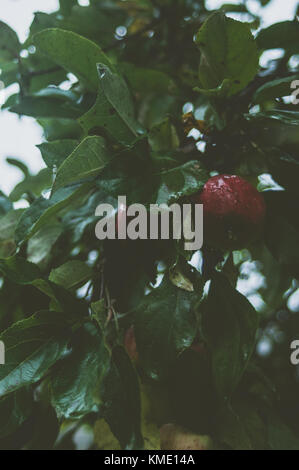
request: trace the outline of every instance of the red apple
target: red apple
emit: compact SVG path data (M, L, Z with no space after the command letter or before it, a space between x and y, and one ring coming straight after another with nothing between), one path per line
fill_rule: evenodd
M262 231L265 215L266 208L263 196L247 180L235 175L218 175L209 179L200 193L195 194L192 199L196 203L203 204L204 224L204 244L221 249L240 249L245 247L259 237Z

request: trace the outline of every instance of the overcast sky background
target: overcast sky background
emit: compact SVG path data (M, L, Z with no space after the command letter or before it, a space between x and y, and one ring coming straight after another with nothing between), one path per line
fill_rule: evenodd
M36 145L42 142L43 138L41 128L32 118L26 117L19 118L17 115L4 111L0 111L0 127L1 131L0 150L0 189L8 194L22 176L20 171L9 165L5 162L6 156L11 156L19 158L26 162L32 172L36 172L44 165ZM51 12L57 9L59 4L58 0L1 0L0 20L4 21L16 31L21 41L25 41L35 11ZM276 22L294 18L297 0L272 0L268 6L262 9L263 13L263 26ZM16 91L11 88L0 92L0 106L4 102L9 94ZM216 8L225 3L223 0L208 0L208 8ZM253 13L259 11L255 0L253 0L249 3ZM84 5L88 4L88 0L78 0L79 4ZM230 3L240 3L240 0L230 0Z

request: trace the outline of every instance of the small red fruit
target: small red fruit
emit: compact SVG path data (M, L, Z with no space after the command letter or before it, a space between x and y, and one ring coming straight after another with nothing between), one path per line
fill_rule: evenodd
M209 179L206 183L202 191L193 197L194 202L198 204L203 204L204 224L204 243L215 248L226 249L238 249L243 248L258 238L262 231L266 208L263 196L246 180L236 175L218 175Z
M133 325L126 330L124 337L124 345L127 352L129 356L133 362L137 362L138 360L138 354L135 336L134 327Z

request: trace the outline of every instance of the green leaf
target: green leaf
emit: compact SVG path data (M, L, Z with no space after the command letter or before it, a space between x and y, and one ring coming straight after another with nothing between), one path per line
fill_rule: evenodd
M12 61L10 62L5 63L1 64L1 69L2 71L1 76L1 80L4 84L5 88L12 84L16 83L17 81L18 67L18 63L14 62L16 61Z
M89 7L81 6L77 5L77 2L73 2L76 3L66 17L60 20L59 25L63 29L72 31L101 45L102 49L110 45L113 41L116 28L121 25L127 24L127 14L123 6L116 3L108 3L98 2L94 5L89 5Z
M251 448L254 450L269 450L267 439L267 427L264 418L263 414L258 410L255 404L241 398L239 398L238 401L233 402L233 407L236 414L239 418L241 423L247 434L251 443Z
M49 97L33 96L25 96L17 103L9 107L9 111L15 113L19 115L24 115L33 117L38 118L53 118L76 119L85 112L80 106L70 102L66 100L65 102L58 98Z
M109 426L104 419L99 419L101 420L97 420L94 426L94 439L96 444L100 451L101 450L121 450L120 444L111 431L109 427Z
M261 265L260 272L266 278L266 282L258 291L262 298L265 304L263 310L264 314L270 313L281 307L281 299L290 286L292 281L291 273L286 273L284 269L274 257L264 243L259 243L250 248L252 259L257 260Z
M267 150L267 159L268 169L275 181L286 189L294 193L294 195L298 194L299 190L298 184L299 170L299 160L296 156L296 154L288 153L283 150L275 148L271 148ZM291 151L293 152L295 150L295 146L292 146Z
M28 38L26 42L25 43L26 46L30 44L31 45L35 34L39 32L47 29L56 27L58 23L57 18L57 13L55 12L51 13L51 14L39 11L38 11L34 13L34 18L30 26L30 33Z
M222 83L216 88L207 89L196 87L193 90L197 92L204 96L206 96L212 98L224 98L230 95L231 94L231 90L235 85L235 84L234 80L230 79L224 79Z
M47 168L43 168L38 174L34 175L28 175L24 180L17 184L10 194L9 197L12 202L15 202L22 198L26 194L39 196L43 190L51 188L52 182L52 171Z
M168 117L177 115L181 112L181 108L180 104L178 100L175 96L168 94L151 94L143 100L142 111L140 114L140 119L142 120L142 124L147 128L151 128L155 125L160 123L164 119Z
M152 168L148 157L146 161L143 157L145 151L141 148L140 153L133 151L124 152L118 157L112 159L102 172L101 177L96 180L96 185L98 189L98 197L99 201L108 201L113 204L117 202L118 195L126 195L128 205L137 202L147 204L153 196L153 183Z
M154 152L163 152L173 150L179 147L179 139L177 135L175 127L173 126L168 118L167 118L160 123L152 127L148 137L151 147Z
M197 33L196 38L196 43L202 52L199 72L199 76L202 88L207 89L214 89L220 86L225 80L230 82L227 92L225 93L229 96L239 92L253 79L258 70L258 50L255 41L248 25L227 17L222 12L218 12L211 15Z
M54 409L47 403L40 402L36 404L34 412L32 418L34 424L31 428L33 432L33 436L30 436L30 441L26 444L26 449L31 450L54 450L54 445L58 437L60 429L60 423L59 423ZM40 430L43 429L43 432ZM44 383L42 387L45 385Z
M17 255L4 259L0 260L0 270L4 276L14 283L19 284L26 286L32 285L51 298L55 299L54 293L49 282L42 278L41 272L39 268L36 264L31 263L24 258L18 255Z
M259 2L260 2L262 7L266 6L267 5L268 5L271 0L259 0Z
M145 445L145 450L160 450L160 423L169 421L170 411L171 406L169 402L169 397L164 387L157 383L150 382L150 384L141 382L140 384L141 396L141 402L142 408L141 412L142 428L142 433L144 437Z
M34 68L36 69L36 74L31 77L30 82L30 87L28 91L30 94L34 94L47 87L51 86L55 86L59 85L67 79L67 74L65 70L56 66L53 62L48 60L42 56L42 60L39 67L34 64ZM47 69L50 72L46 73Z
M296 218L297 212L296 205L292 210L292 205L285 196L284 192L275 194L277 192L275 191L264 192L267 206L267 219L265 225L265 243L271 253L281 266L287 268L290 273L297 278L299 278L299 256L298 252L299 236L299 229L297 217ZM295 213L291 211L295 209ZM281 196L280 199L276 196Z
M137 348L143 365L148 375L154 379L158 379L167 377L171 367L180 353L191 346L196 334L196 320L194 311L195 303L201 296L201 292L189 292L176 286L165 278L160 286L145 297L137 313L135 323L135 329Z
M205 122L205 126L208 128L215 128L221 131L223 131L227 124L225 116L221 115L216 109L213 103L213 100L209 100L208 93L204 94L202 93L197 97L196 104L196 118ZM204 90L207 92L209 90Z
M135 113L132 99L126 83L123 78L103 63L97 64L99 77L99 93L95 105L83 116L79 120L86 134L97 131L100 129L104 132L108 132L111 138L115 139L119 142L127 145L132 143L139 136L145 133L139 123L135 119Z
M12 203L6 195L1 191L0 192L0 216L4 215L12 209L13 209L13 207Z
M137 151L132 155L131 151L127 154L123 153L121 158L114 158L103 171L100 178L97 182L102 199L114 204L111 200L112 196L116 203L118 195L125 194L127 197L127 203L130 204L138 202L146 205L153 204L170 204L177 201L181 198L192 194L200 190L204 185L208 178L208 174L198 161L190 161L182 165L178 160L161 158L154 156L152 161L142 159L141 156L144 151L142 146L138 155Z
M268 82L260 87L255 93L253 97L253 103L259 104L268 101L275 99L273 98L278 98L288 96L292 94L291 84L294 80L299 79L299 75L293 75L285 78L281 78Z
M49 141L54 141L64 139L80 139L82 135L82 129L79 124L75 121L71 119L64 119L44 118L40 118L37 122L42 126L45 138Z
M237 412L229 406L224 406L220 413L218 417L217 425L217 437L219 440L235 450L253 450L252 444L244 424L241 419Z
M70 260L64 264L52 270L49 276L49 280L57 284L62 286L67 289L71 289L79 287L83 285L87 280L91 278L92 273L92 269L87 265L83 262L78 260Z
M77 5L77 1L75 0L59 0L60 10L63 15L68 15L70 14L73 7Z
M37 145L37 146L41 152L43 159L45 163L49 168L58 167L62 164L65 159L70 155L79 144L79 140L66 139L62 139L64 140L59 140L51 142L45 142L41 144Z
M14 238L14 232L19 219L21 215L24 211L24 209L18 209L14 210L11 210L1 217L0 218L1 223L0 224L0 240L3 241Z
M19 160L14 158L8 157L6 160L8 164L12 165L21 170L25 177L28 176L29 176L29 172L28 168L26 164Z
M75 75L81 80L90 91L96 91L98 87L98 78L96 64L101 63L109 65L109 60L98 45L87 39L75 33L56 28L49 28L38 33L34 36L33 40L36 47L54 62Z
M98 412L101 405L100 390L102 381L107 372L110 361L110 356L102 336L98 329L93 324L89 323L77 331L71 343L72 353L60 362L51 379L51 402L60 418L71 419L79 419L89 413Z
M83 197L88 195L91 187L89 183L84 184L84 185L65 188L62 188L55 193L49 200L41 197L34 202L22 215L17 226L15 234L16 243L20 244L32 236L41 228L51 220L55 219L56 215L62 210L68 206L73 202Z
M102 137L94 136L86 137L62 163L57 172L57 175L53 187L53 193L62 187L89 177L98 175L108 162L110 158L107 151L105 141Z
M70 316L70 321L71 323L76 316L76 321L80 324L86 320L89 316L89 309L88 305L85 300L77 298L76 293L72 292L59 285L49 281L48 282L42 279L43 283L44 284L40 284L39 280L35 281L33 285L41 290L54 301L50 304L52 309L56 311L61 312L66 316L66 320L68 315ZM51 289L51 291L47 292L46 289Z
M20 321L9 328L0 335L0 340L4 342L6 350L6 363L0 369L0 397L21 388L30 383L35 383L41 379L53 364L63 357L66 351L66 347L69 339L69 332L68 325L62 313L42 311L25 320Z
M6 258L12 255L15 250L16 246L14 240L14 233L21 215L24 210L20 209L18 210L12 210L0 218L0 258Z
M42 268L46 265L51 252L53 246L63 232L63 228L61 224L57 223L43 227L29 239L28 243L27 252L27 260L38 265Z
M140 393L137 373L124 349L120 347L115 347L112 352L112 359L110 369L104 380L101 396L103 401L103 416L108 423L113 433L119 441L123 449L128 450L140 450L143 446L143 441L141 433L141 414Z
M18 284L24 284L22 285L30 284L38 278L42 277L39 268L34 264L29 262L24 258L20 256L13 256L6 259L0 260L0 271L12 281Z
M0 270L4 276L14 283L26 286L32 285L52 299L55 303L55 308L59 306L55 295L56 289L52 288L56 285L50 283L44 279L40 270L38 266L28 261L24 258L18 255L16 255L6 259L0 260ZM64 291L64 295L65 293L69 294L67 291Z
M18 57L19 52L21 47L19 40L15 31L11 28L4 22L0 21L0 62L7 62Z
M175 94L179 92L174 81L166 73L159 70L138 67L132 63L121 63L118 67L124 75L128 82L132 90L136 93L144 95L153 93L166 94Z
M265 50L267 49L282 48L286 49L289 53L295 53L299 51L298 37L299 35L299 24L297 20L292 21L286 21L277 23L272 25L267 28L260 31L256 38L259 48Z
M170 380L162 384L167 386L169 395L165 397L170 406L168 413L169 417L162 421L164 423L176 421L182 424L187 428L196 430L200 434L210 434L214 429L215 417L219 407L218 400L216 396L212 378L210 359L207 353L205 344L200 352L195 350L199 343L195 340L194 347L189 348L181 353L170 370ZM163 412L167 412L167 405L164 405Z
M299 117L299 111L271 110L260 113L245 115L245 116L249 123L249 130L252 136L252 140L264 147L268 146L272 148L276 147L287 148L287 146L292 147L296 150L299 143L299 135L298 131Z
M229 396L234 390L238 384L246 368L254 349L257 329L258 327L258 314L246 298L233 288L228 280L222 275L216 274L211 281L208 296L203 306L203 313L202 322L203 334L207 341L211 351L214 382L219 394L225 397Z
M299 439L287 425L276 415L273 415L268 417L268 438L270 446L272 450L299 450Z
M192 278L184 265L182 267L179 262L170 269L169 274L170 281L177 287L187 291L190 292L194 292L194 286L192 282Z
M104 329L106 325L107 321L107 307L105 303L105 299L101 299L101 300L91 303L91 305L92 319L96 321L99 326Z
M190 161L182 165L168 170L162 171L157 175L158 186L155 203L160 204L164 203L169 204L176 201L184 196L188 196L202 189L208 178L208 175L205 169L201 167L200 163L197 161Z
M244 13L248 12L248 10L245 4L240 4L226 3L222 5L221 4L221 9L226 12L237 12Z
M34 402L32 392L25 389L14 392L0 399L0 440L16 431L30 416L32 414Z

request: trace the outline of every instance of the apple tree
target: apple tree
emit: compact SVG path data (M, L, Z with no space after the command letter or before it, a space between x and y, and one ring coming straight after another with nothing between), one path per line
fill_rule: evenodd
M33 117L43 130L44 141L38 145L44 164L39 174L32 174L17 156L6 160L24 175L9 195L0 193L0 340L5 347L5 364L0 366L0 449L74 449L82 432L89 438L89 449L299 449L298 368L291 362L291 344L299 338L299 318L289 301L298 288L299 262L298 186L299 174L299 113L296 105L294 83L298 80L299 26L296 18L263 28L260 19L245 2L224 5L216 11L207 10L204 0L90 0L88 6L80 6L76 0L60 0L60 9L50 14L36 12L26 41L21 44L16 34L6 23L0 22L0 77L9 96L2 108L18 115ZM119 195L126 195L128 206L137 202L149 209L151 204L204 203L204 245L198 252L186 251L182 239L98 240L95 233L97 205L110 203L116 210ZM280 57L266 61L270 49L281 49ZM18 84L16 95L9 92L12 84ZM260 0L260 12L270 1Z

